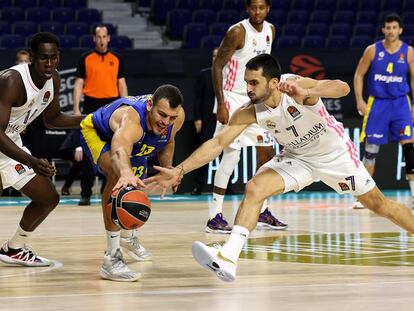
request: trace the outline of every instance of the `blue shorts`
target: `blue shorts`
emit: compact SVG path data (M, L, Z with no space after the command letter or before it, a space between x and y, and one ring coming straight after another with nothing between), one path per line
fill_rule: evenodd
M389 143L389 141L396 142L403 140L408 140L412 138L412 128L413 126L411 114L410 103L408 96L404 96L394 99L382 99L369 96L367 103L367 113L364 118L360 140L362 143L366 137L368 143L380 145Z
M110 143L103 141L96 130L93 123L92 118L92 114L89 114L81 123L81 134L80 139L81 145L85 154L86 154L93 164L95 173L98 172L102 172L97 164L100 156L106 152L110 151ZM131 161L131 165L135 175L141 179L145 178L147 173L147 161L146 157L139 157L135 156L130 158Z

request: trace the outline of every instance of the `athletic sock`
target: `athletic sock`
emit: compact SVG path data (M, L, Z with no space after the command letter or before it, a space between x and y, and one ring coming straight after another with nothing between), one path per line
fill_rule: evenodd
M210 219L214 218L217 214L222 212L224 197L224 195L213 193L213 201L209 206L209 219Z
M13 237L10 239L8 244L10 248L14 249L23 248L25 245L29 237L32 233L24 230L19 225Z
M116 231L114 232L106 230L107 240L107 253L111 254L111 255L115 253L116 250L120 248L120 231Z
M240 253L249 235L249 230L246 228L241 226L235 225L232 230L231 234L228 240L221 249L220 254L224 257L235 263L237 263Z

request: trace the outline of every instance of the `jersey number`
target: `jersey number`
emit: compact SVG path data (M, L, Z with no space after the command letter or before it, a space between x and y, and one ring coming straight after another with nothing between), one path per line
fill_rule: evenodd
M137 167L132 167L132 168L134 175L138 177L139 178L144 174L145 168L144 166L139 166Z
M35 115L38 110L39 109L35 109L31 115L31 110L29 110L26 114L25 118L23 122L23 124L27 124L28 122L31 118L32 117Z
M145 156L153 152L155 148L156 147L145 145L147 144L143 144L143 146L141 148L140 152L135 155L136 156Z
M291 126L286 128L287 131L292 130L292 131L295 136L296 137L300 136L299 135L294 125Z
M391 62L389 63L388 64L386 70L387 72L391 74L392 72L393 74L393 63Z

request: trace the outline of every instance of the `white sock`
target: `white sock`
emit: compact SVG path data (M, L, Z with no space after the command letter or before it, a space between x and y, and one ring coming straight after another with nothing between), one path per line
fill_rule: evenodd
M24 230L19 225L13 237L10 239L8 244L10 248L14 249L23 248L26 243L29 237L32 233Z
M266 209L268 206L268 200L266 199L263 204L261 209L261 213L263 213Z
M234 225L230 236L227 242L223 246L220 252L221 255L235 263L237 263L240 253L249 235L249 230L243 226Z
M213 201L209 206L209 219L210 219L214 218L217 214L222 212L224 197L224 195L213 193Z
M411 196L414 197L414 180L409 180L410 192L411 190Z
M133 230L129 230L121 229L121 238L131 238L135 236L136 231L135 229Z
M113 254L116 250L120 248L120 231L116 231L114 232L106 230L107 240L107 253Z

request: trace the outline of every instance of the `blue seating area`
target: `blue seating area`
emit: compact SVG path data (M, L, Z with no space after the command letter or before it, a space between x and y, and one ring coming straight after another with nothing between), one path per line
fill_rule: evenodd
M102 19L101 12L95 9L87 8L87 0L0 0L0 48L11 48L18 49L27 47L28 41L33 34L39 31L48 31L57 35L61 42L61 49L86 48L94 48L95 44L93 42L91 34L96 25L102 23ZM117 49L132 48L132 42L128 37L122 36L117 36L117 27L109 23L104 23L109 29L111 36L111 47Z
M402 17L404 29L404 35L411 35L410 29L414 28L414 0L273 0L267 20L275 25L277 29L277 36L276 45L280 47L345 48L343 47L360 48L366 46L382 36L380 24L381 25L386 15L394 12ZM151 4L151 20L157 24L166 24L166 35L175 40L183 40L183 48L199 48L217 42L217 36L223 37L229 26L247 17L244 0L153 0Z

